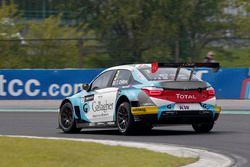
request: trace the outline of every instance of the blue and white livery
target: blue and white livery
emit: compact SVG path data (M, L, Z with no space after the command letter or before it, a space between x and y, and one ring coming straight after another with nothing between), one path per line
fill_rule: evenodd
M100 74L89 84L83 84L83 90L76 94L63 100L60 106L60 110L58 116L59 127L66 133L70 133L79 131L83 128L94 127L117 127L121 134L126 134L140 130L151 130L155 124L191 124L196 132L208 132L213 128L214 122L218 119L220 112L220 107L216 105L215 91L210 84L199 79L193 74L194 68L202 66L216 68L220 66L216 63L174 64L152 63L154 64L144 64L122 65L106 69Z

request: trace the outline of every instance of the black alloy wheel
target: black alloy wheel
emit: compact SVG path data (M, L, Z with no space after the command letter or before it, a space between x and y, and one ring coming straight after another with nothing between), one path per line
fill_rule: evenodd
M134 124L133 117L130 110L130 104L128 102L124 102L120 104L117 111L116 116L116 122L118 129L121 134L130 134L128 133L132 132L133 124Z
M213 122L205 123L192 124L193 129L198 133L207 133L211 131L214 125L214 120Z
M71 133L78 132L82 129L76 127L76 123L73 114L74 116L73 108L71 104L70 103L66 103L60 108L59 117L59 125L62 130L66 133Z

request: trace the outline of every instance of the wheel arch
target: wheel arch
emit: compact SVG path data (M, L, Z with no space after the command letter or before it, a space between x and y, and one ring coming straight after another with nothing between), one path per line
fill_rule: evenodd
M127 96L123 95L121 96L120 96L116 103L115 112L116 113L118 109L118 107L119 107L121 103L126 102L128 102L130 105L131 103Z
M116 119L115 115L116 117L116 111L117 113L118 107L119 107L121 103L126 102L128 102L129 103L131 107L136 107L140 104L139 103L138 101L134 101L130 99L125 95L121 95L118 99L116 103L115 109L114 120Z
M76 119L80 119L81 118L80 113L79 105L77 105L74 103L74 99L72 102L71 99L65 98L67 99L64 99L61 103L59 110L59 112L61 108L64 104L69 103L71 104L74 118ZM76 114L76 109L78 109L78 111Z
M69 99L65 99L61 102L60 106L60 110L62 106L66 103L70 103L72 106L73 107L73 106L70 100ZM73 109L73 110L74 110L75 109Z
M73 104L71 100L66 98L67 99L64 99L61 103L60 108L58 114L58 124L59 128L63 130L66 133L73 133L80 132L81 128L77 127L77 124L75 118L76 120L76 116L75 107L74 108ZM66 126L62 125L62 123L60 119L61 119L61 112L63 112L63 107L66 103L67 105L71 106L72 110L72 115L73 113L71 120L72 118L71 125L68 127L64 127Z

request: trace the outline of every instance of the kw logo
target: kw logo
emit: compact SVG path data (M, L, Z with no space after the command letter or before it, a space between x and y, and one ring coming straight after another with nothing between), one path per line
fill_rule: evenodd
M181 106L179 106L179 109L182 110L189 110L189 106L185 105Z

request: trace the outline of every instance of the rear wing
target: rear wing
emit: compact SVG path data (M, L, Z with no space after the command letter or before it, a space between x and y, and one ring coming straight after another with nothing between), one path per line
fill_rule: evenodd
M192 68L191 72L190 73L189 80L191 80L195 69L197 67L202 67L213 68L213 69L216 73L219 70L220 66L220 64L218 63L158 63L156 62L151 64L151 72L153 73L157 72L158 68L162 67L167 68L177 68L176 74L175 77L175 82L177 79L181 68Z

